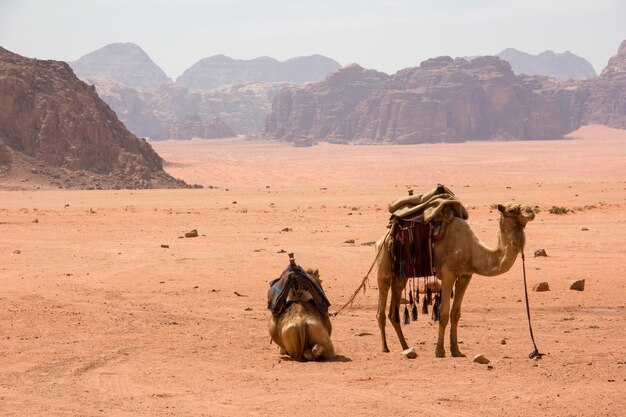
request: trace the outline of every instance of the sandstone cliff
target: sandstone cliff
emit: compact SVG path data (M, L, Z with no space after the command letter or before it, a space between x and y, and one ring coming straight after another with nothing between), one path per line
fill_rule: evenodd
M576 79L592 78L597 75L595 69L587 60L568 51L561 53L556 53L552 51L545 51L537 55L532 55L512 48L503 51L496 56L509 62L513 70L516 74L537 75L543 75L552 77L559 81L563 81L571 79L578 80Z
M216 55L201 60L185 71L175 82L186 86L191 89L210 89L225 85L247 83L251 82L270 83L280 82L301 83L323 80L327 74L338 69L340 65L332 59L319 55L314 55L306 57L296 57L283 62L270 57L261 57L250 60L243 60L233 59L224 55Z
M118 119L116 115L97 95L94 88L79 80L68 65L64 62L29 59L0 48L0 158L3 162L3 176L8 177L26 165L30 165L30 173L40 177L41 182L63 187L106 188L133 188L178 187L185 186L184 182L175 179L164 172L161 159L147 142L131 134Z
M460 58L440 57L425 61L418 67L404 69L391 76L354 66L347 67L329 75L325 81L303 87L282 90L275 98L265 126L264 137L297 142L313 142L321 140L367 143L417 143L495 138L542 139L559 137L575 128L570 119L573 94L563 97L558 94L554 80L547 77L515 76L508 63L495 57L480 57L469 62Z
M113 43L88 54L73 62L69 63L79 78L99 77L108 79L134 87L157 86L171 81L158 65L154 63L146 53L137 45L130 43Z
M599 77L591 81L586 87L589 91L589 98L586 100L582 117L581 124L603 124L615 128L626 129L626 39L621 44L616 55L611 58Z

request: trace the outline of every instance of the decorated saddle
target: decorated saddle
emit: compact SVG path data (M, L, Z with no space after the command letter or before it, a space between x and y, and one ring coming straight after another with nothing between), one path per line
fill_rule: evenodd
M282 272L280 276L269 283L270 287L268 291L268 309L275 315L280 315L290 303L289 295L294 293L302 293L307 292L311 296L301 301L307 301L313 303L318 311L324 315L328 314L328 309L330 304L320 284L303 269L294 262L290 262L290 265Z

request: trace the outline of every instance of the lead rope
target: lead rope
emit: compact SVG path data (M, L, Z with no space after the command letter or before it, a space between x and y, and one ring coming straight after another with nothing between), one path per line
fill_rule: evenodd
M544 354L539 352L535 342L531 322L528 295L526 280L525 263L525 257L524 252L522 247L521 255L522 255L523 279L524 283L525 299L526 309L527 315L530 334L531 339L534 347L534 351L529 354L529 359L540 359Z
M392 233L395 227L396 223L395 220L391 225L388 232L383 239L381 246L378 251L367 273L363 279L361 283L354 292L350 298L340 309L333 313L328 314L331 318L336 316L349 305L351 305L354 300L358 294L361 290L365 291L365 286L368 282L370 273L372 272L373 268L378 260L380 254L385 246L386 240Z

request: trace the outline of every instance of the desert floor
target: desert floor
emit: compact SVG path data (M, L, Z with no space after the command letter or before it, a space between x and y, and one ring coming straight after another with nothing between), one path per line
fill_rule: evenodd
M192 183L205 184L205 189L132 191L76 191L58 190L0 191L0 416L274 416L278 415L439 416L615 416L624 413L626 384L626 132L588 126L568 140L492 142L404 146L347 146L324 144L308 148L239 139L154 142L153 146L168 162L167 171ZM438 325L425 316L403 328L409 344L417 350L418 359L406 360L391 326L386 329L391 353L382 353L376 316L377 288L374 273L367 291L357 297L354 306L333 319L333 340L339 357L330 362L299 363L280 356L267 331L266 292L269 284L288 264L286 252L295 252L298 263L319 268L333 310L341 306L360 283L376 255L370 243L386 233L388 203L414 189L417 194L430 190L438 183L447 184L467 206L473 231L487 245L495 247L499 213L490 206L512 200L542 209L527 229L526 263L533 329L543 360L527 359L532 348L525 311L521 258L508 273L495 277L475 276L465 296L459 335L466 358L434 358ZM571 279L585 278L584 292L568 290ZM565 215L549 214L552 205L575 210ZM471 361L479 353L491 359L490 367ZM549 292L530 291L534 284L548 281ZM198 229L199 238L180 238L190 229ZM549 257L532 257L542 247Z

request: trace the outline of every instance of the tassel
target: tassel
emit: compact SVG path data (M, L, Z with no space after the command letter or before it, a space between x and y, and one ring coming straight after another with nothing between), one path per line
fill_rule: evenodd
M426 297L424 297L423 300L422 310L422 314L428 315L428 302Z
M405 306L404 315L403 320L404 318L404 325L406 325L410 324L410 320L408 307Z
M416 304L413 304L412 311L412 319L413 321L417 321L418 317L418 313L417 306Z
M432 318L435 322L439 320L440 307L441 297L438 293L435 297L435 302L433 308L432 314Z
M432 304L432 291L430 287L428 286L428 282L426 283L427 287L427 300L428 304Z
M419 285L418 285L415 291L415 303L418 304L419 304Z
M410 290L409 293L409 304L412 305L414 304L413 293L412 295L412 290Z

